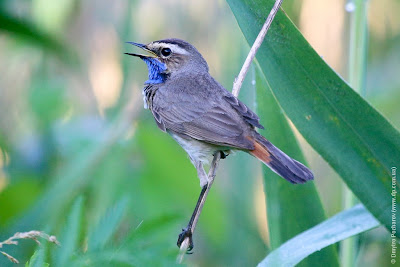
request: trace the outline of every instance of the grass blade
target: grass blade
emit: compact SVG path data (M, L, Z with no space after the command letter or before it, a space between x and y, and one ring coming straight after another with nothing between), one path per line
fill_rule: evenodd
M276 249L283 243L298 234L325 220L323 207L315 186L313 182L309 182L303 185L292 185L273 172L267 167L263 165L263 171L267 209L268 224L270 236L271 248ZM305 163L305 160L289 125L281 110L259 70L256 73L257 101L258 114L261 116L261 122L267 130L261 133L269 140L288 154L301 162ZM313 255L303 262L301 266L313 266L325 264L331 266L338 266L338 261L337 252L333 246Z
M347 238L379 226L379 222L367 211L363 205L359 204L350 209L342 212L341 212L333 217L297 236L285 243L276 250L272 252L258 265L259 267L268 266L293 266L309 255L325 247Z
M69 260L78 246L79 237L81 229L81 224L83 205L83 198L79 197L75 202L72 207L69 215L68 216L68 220L64 228L63 233L60 238L60 243L63 245L56 251L55 256L54 264L57 266L66 266Z
M397 165L396 159L400 158L400 133L378 112L347 85L324 61L312 48L293 24L283 11L279 11L263 44L257 54L257 60L279 104L296 127L310 144L340 175L349 187L370 212L389 230L391 226L391 199L390 194L392 190L391 168ZM253 42L273 4L273 0L255 1L237 0L239 1L227 0L249 44ZM399 185L395 181L394 186L398 191ZM396 224L400 229L400 219ZM398 194L395 201L400 201Z
M47 244L44 244L36 250L28 262L25 263L25 267L48 267L49 265L49 264L45 262L46 254L46 250Z
M100 249L104 247L111 237L117 230L126 209L128 203L128 199L123 199L118 202L115 206L108 210L104 216L94 228L89 235L88 246L88 251L94 251Z

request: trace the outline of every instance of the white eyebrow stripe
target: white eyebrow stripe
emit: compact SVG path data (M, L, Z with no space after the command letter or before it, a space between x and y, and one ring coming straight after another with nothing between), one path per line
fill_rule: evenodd
M158 47L167 47L169 48L174 52L178 54L188 54L188 52L184 49L179 46L179 45L168 43L155 43L157 44L153 44L153 46Z

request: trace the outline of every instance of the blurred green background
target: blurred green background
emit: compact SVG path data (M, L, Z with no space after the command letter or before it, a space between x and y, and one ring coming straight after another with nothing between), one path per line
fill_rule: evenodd
M229 90L249 49L226 1L148 0L144 1L2 0L0 7L0 241L19 231L44 230L57 236L63 245L74 232L77 240L71 241L71 256L67 260L75 265L92 266L98 261L106 265L173 265L175 261L177 236L188 221L200 191L197 175L186 154L168 135L159 131L150 113L143 110L141 88L147 77L147 69L141 61L122 54L135 49L125 41L146 42L173 37L184 39L195 45L209 63L211 74ZM186 263L193 266L253 266L268 253L269 237L260 165L251 156L237 152L222 162L195 234L195 254L186 257ZM400 0L370 0L368 21L369 37L366 98L399 129L400 123L400 52ZM347 74L348 15L345 11L345 1L303 1L284 1L283 8L318 53L345 79ZM342 210L342 182L324 160L297 134L305 155L316 177L316 183L328 217ZM390 248L389 233L381 227L361 235L359 266L389 266ZM17 247L2 248L25 264L36 248L33 242L24 241ZM253 70L242 89L240 98L253 109L255 89L251 82ZM48 245L46 263L60 263L60 248ZM95 250L87 251L87 244L99 240ZM72 230L74 217L79 217L79 225ZM0 257L0 266L9 264L6 258Z

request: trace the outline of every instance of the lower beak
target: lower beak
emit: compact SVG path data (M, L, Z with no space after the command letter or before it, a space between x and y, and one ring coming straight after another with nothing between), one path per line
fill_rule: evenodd
M144 50L150 54L151 55L147 55L132 53L124 53L124 54L132 56L135 56L141 58L149 58L149 57L153 58L157 57L157 54L156 54L152 51L148 49L146 45L138 43L132 42L126 42L128 43L138 47Z

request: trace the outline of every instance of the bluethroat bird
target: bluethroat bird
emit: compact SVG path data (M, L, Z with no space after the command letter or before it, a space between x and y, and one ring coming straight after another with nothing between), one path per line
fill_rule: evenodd
M259 122L259 117L244 104L216 81L209 73L208 64L196 48L187 42L179 39L166 39L144 44L128 42L146 51L148 55L129 53L124 53L141 58L148 66L148 79L143 87L144 106L151 111L159 129L171 135L176 141L188 154L191 161L196 168L201 188L202 186L199 202L208 185L208 177L203 167L214 153L221 153L222 159L233 150L240 150L248 153L257 158L279 175L294 184L305 182L314 178L312 172L302 164L288 156L257 132L256 128L265 129ZM193 247L191 221L188 226L179 236L177 243L179 247L187 236L190 240L189 252ZM196 212L197 204L193 217Z

